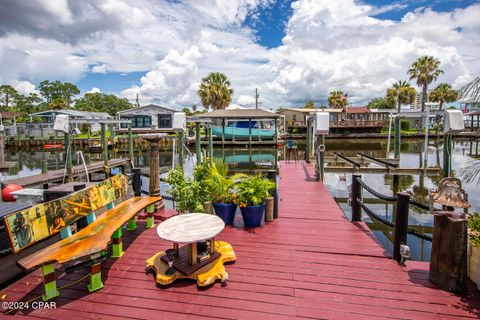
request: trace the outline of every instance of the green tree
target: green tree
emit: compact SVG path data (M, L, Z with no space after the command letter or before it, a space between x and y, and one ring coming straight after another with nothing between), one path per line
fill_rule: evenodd
M64 84L63 82L61 89L61 93L66 104L67 108L70 108L72 102L72 98L77 95L81 93L77 86L71 83L67 82L65 82Z
M367 108L372 109L394 109L395 107L395 103L393 103L389 100L384 97L376 97L378 98L374 98L368 102L367 107Z
M446 101L446 103L454 102L459 99L459 95L458 91L453 89L449 84L445 83L441 83L434 89L430 92L429 96L429 100L434 102L438 102L439 104L439 110L442 110L443 106L443 105Z
M74 108L81 111L101 112L105 112L110 115L115 116L118 111L126 110L134 107L126 98L119 98L114 95L108 95L103 93L99 93L86 93L83 97L76 100Z
M10 85L4 85L0 86L0 103L4 110L6 110L10 107L11 107L15 100L18 95L18 94L17 90Z
M337 109L340 109L346 107L348 103L346 95L341 91L331 91L328 100L329 107Z
M387 100L391 103L396 104L399 114L401 110L401 104L412 104L416 97L416 90L412 87L410 85L407 81L398 81L393 84L392 88L387 89Z
M38 94L34 93L30 93L28 96L19 94L16 99L16 104L14 110L14 111L18 112L22 112L28 115L29 114L41 111L45 104L42 104L42 100L40 96Z
M445 73L439 69L440 64L440 60L432 56L426 56L426 55L417 59L411 66L407 73L410 77L410 80L415 79L418 86L422 88L422 94L421 107L422 113L425 109L425 105L427 97L428 85L438 78L441 74Z
M312 109L316 108L314 106L314 102L311 100L309 100L305 103L304 108L305 109Z
M71 83L67 82L63 83L57 80L52 82L45 80L40 83L39 86L40 95L45 99L49 108L56 109L62 109L71 107L72 99L75 95L81 94L77 86Z
M200 98L202 103L205 108L211 107L215 110L224 109L230 104L232 100L233 92L234 92L228 79L223 73L213 72L202 78L202 82L197 92Z

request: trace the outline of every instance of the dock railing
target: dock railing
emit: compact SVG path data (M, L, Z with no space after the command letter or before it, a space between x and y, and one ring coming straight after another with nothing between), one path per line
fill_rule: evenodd
M352 222L358 221L362 221L362 209L371 219L383 224L394 229L394 236L393 259L399 262L402 262L401 246L407 244L407 233L427 241L432 241L432 237L428 234L422 233L408 227L409 208L410 204L422 209L429 211L430 207L411 198L409 194L401 192L397 192L396 196L384 195L367 185L362 179L361 175L353 174L350 196L350 202L352 209ZM388 221L380 216L364 204L362 194L363 189L379 199L389 202L395 202L396 208L395 222Z

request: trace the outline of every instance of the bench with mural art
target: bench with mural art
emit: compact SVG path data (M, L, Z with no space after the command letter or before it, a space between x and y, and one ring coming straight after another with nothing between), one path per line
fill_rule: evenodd
M52 299L59 295L57 287L54 267L56 263L63 264L70 262L81 262L88 261L91 265L90 282L87 289L94 291L103 288L101 276L101 262L110 244L112 244L112 257L117 258L123 255L123 251L121 238L123 225L128 222L127 230L136 230L136 214L146 208L148 212L153 210L153 204L163 201L161 197L146 197L134 196L114 206L114 202L126 195L128 184L128 177L119 174L98 184L53 201L38 205L28 209L11 214L5 220L13 251L17 252L59 231L63 239L16 262L24 270L29 271L41 267L44 278L44 300ZM84 228L72 235L71 226L79 219L86 216L89 224ZM95 212L105 206L107 210L97 218Z

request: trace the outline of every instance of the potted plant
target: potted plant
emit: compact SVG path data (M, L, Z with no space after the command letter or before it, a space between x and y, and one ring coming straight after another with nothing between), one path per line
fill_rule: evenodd
M193 177L185 177L181 166L179 165L174 169L170 170L165 180L169 185L170 187L167 191L175 200L177 204L177 209L179 212L186 213L203 212L203 203L208 200L209 196L208 186L206 184L210 170L210 164L206 162L198 165L194 168Z
M229 169L227 165L220 162L216 162L211 165L209 177L206 182L209 188L212 200L212 204L215 210L216 215L220 217L224 221L226 225L232 225L237 207L235 203L236 195L234 191L235 181L247 176L243 174L236 174L228 178Z
M237 197L236 201L239 205L243 218L245 227L257 227L261 225L262 220L265 209L265 202L268 197L270 197L270 191L275 188L275 183L274 183L260 175L256 175L240 181L237 185Z
M479 286L480 280L480 214L475 212L468 216L468 231L470 252L469 259L469 265L468 270L469 278Z

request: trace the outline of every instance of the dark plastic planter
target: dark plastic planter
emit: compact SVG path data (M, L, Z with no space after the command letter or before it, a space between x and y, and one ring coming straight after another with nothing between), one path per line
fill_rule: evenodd
M213 206L215 210L216 215L218 216L224 221L225 225L230 225L233 223L236 211L236 207L237 208L235 204L212 203Z
M240 208L244 222L244 226L248 228L257 227L261 226L265 209L265 204L263 204L256 206L252 206L242 207Z

